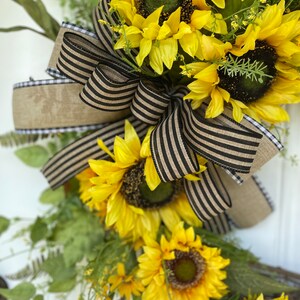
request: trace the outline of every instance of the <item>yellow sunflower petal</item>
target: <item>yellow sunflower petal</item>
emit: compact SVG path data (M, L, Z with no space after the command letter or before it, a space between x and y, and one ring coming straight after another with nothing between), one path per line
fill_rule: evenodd
M225 0L212 0L213 3L218 7L222 9L226 8L225 7Z
M195 32L191 32L193 33L185 34L179 41L179 42L184 52L185 52L191 56L192 57L194 57L198 49L199 43L197 35Z
M172 33L173 34L177 33L179 29L180 19L181 7L178 7L169 17L167 21L164 22L170 27Z
M151 23L156 24L160 23L159 22L159 20L163 7L164 6L162 6L158 8L147 17L144 22L142 26L144 27L142 28L148 27Z
M181 39L184 35L192 33L191 27L187 24L185 22L181 22L179 25L179 28L177 33L173 35L173 38L176 39Z
M158 46L154 45L153 46L151 49L149 56L150 61L150 65L156 73L160 75L162 74L164 69L163 66L163 61L162 59L160 50Z
M97 142L98 146L106 153L114 160L115 160L115 156L114 155L108 148L105 144L102 139L98 139Z
M161 180L156 170L154 162L152 158L153 157L147 157L146 160L144 168L144 173L146 180L146 182L148 186L151 191L155 190L157 187L161 182Z
M290 120L288 113L281 107L277 106L267 105L259 105L256 103L254 103L249 105L249 109L254 110L259 117L264 120L271 123L286 122Z
M125 140L127 144L135 154L136 157L139 157L139 153L141 148L141 145L139 137L136 132L134 128L128 120L125 120L125 129L124 140Z
M176 40L172 38L170 38L160 41L160 46L159 46L161 54L162 60L165 66L169 69L171 69L173 65L173 63L176 59L176 58L178 51L178 45L177 40Z
M236 122L240 123L242 120L244 115L242 109L242 108L247 109L247 106L245 105L241 102L240 101L231 99L230 102L231 106L232 104L233 112L233 117Z
M143 140L140 152L140 157L145 158L151 156L150 144L150 140L151 134L155 127L153 126L149 127L149 128L145 137Z
M152 40L147 39L143 38L144 39L141 39L139 47L140 47L140 50L137 56L136 55L136 59L138 66L142 66L144 60L149 54L151 50L152 46Z
M192 15L191 18L191 26L198 30L204 27L209 21L211 16L211 12L210 11L196 10L195 10Z
M224 110L224 102L222 94L220 93L218 89L216 89L216 88L212 90L211 96L211 100L206 110L205 117L208 118L214 118L220 115Z

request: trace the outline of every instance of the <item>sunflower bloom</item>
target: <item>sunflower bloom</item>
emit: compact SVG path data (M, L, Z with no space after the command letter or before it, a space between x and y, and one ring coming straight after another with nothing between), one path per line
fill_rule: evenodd
M298 69L300 61L300 47L299 43L300 27L300 11L295 11L284 15L285 2L281 0L279 4L266 7L264 11L247 27L245 32L237 37L232 49L229 49L224 58L220 57L215 63L193 63L188 74L196 80L188 86L191 91L184 99L191 99L195 108L199 107L204 100L210 100L206 113L206 118L215 118L223 112L224 104L229 104L233 110L233 118L239 123L246 113L258 121L266 121L272 124L289 120L288 114L282 106L286 104L298 103L300 99L300 75ZM247 75L238 72L243 68L247 68L248 63ZM240 69L233 71L234 65L238 65ZM212 77L208 79L204 77L207 72ZM260 71L258 66L263 67Z
M136 242L148 235L154 239L162 222L170 229L174 227L179 221L184 220L190 225L201 226L201 222L194 213L191 208L183 189L181 181L162 183L155 168L150 149L150 135L153 129L149 129L147 134L142 143L141 143L137 134L130 123L126 120L125 125L125 134L124 139L117 136L114 142L114 153L110 152L100 139L99 146L108 153L113 161L101 160L90 160L89 164L96 176L90 179L92 186L88 189L92 199L86 204L95 206L105 202L107 208L105 222L107 226L116 229L121 237L128 238ZM196 180L197 174L193 175L191 173L190 180ZM200 172L205 170L205 166L199 166ZM199 163L203 162L199 159Z
M148 56L149 63L153 70L158 74L164 73L164 67L171 69L175 60L177 59L178 49L178 42L186 54L194 57L200 44L200 40L201 35L200 30L211 23L215 23L215 29L217 33L223 32L224 25L221 21L212 19L211 11L195 9L193 2L191 7L187 8L180 6L167 16L161 24L161 20L163 11L163 6L159 7L146 17L139 13L133 2L122 0L112 0L110 4L112 10L116 10L126 23L120 26L117 30L120 36L114 47L116 49L131 48L138 48L139 52L136 56L136 63L140 68ZM188 20L181 21L182 14L187 10L188 12ZM194 11L190 15L190 8ZM211 28L208 25L207 29Z
M222 269L229 265L230 261L221 257L219 249L208 247L202 244L199 236L195 235L193 228L184 229L183 223L178 223L174 230L169 241L165 236L161 237L160 243L150 239L147 240L144 248L144 253L138 258L139 264L139 269L137 273L145 287L142 299L147 300L157 299L164 300L172 299L181 300L189 300L196 299L209 300L210 298L219 299L227 293L227 286L223 281L226 277L226 272Z
M125 297L126 300L128 300L132 299L132 295L139 296L140 296L144 289L144 288L141 282L134 274L126 275L124 263L118 263L117 266L117 274L115 275L111 275L108 280L109 284L111 284L110 289L113 292L118 292L118 293L121 297Z

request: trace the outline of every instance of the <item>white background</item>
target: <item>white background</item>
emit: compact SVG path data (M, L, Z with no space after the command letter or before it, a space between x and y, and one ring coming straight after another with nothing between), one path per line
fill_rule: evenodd
M261 180L271 195L275 206L275 212L263 222L250 229L235 231L234 235L239 238L242 246L249 249L266 263L300 273L300 261L299 257L300 241L299 229L300 231L300 166L291 166L290 162L279 157L276 157L263 167L259 174ZM52 41L29 31L23 31L18 33L0 33L0 134L13 130L13 126L11 102L13 84L20 81L27 81L30 75L35 79L48 78L44 71L46 69L53 45ZM0 148L0 214L9 217L19 216L30 219L36 218L45 208L38 201L39 194L47 187L47 182L38 170L26 166L15 157L12 149ZM27 25L37 28L21 7L10 0L1 0L0 9L0 27L5 27L19 25ZM287 147L290 155L297 154L300 158L300 104L288 107L291 118L289 139ZM0 276L16 271L26 264L27 255L20 255L10 259L0 262ZM9 231L0 238L0 259L8 255L12 249L15 253L27 247L20 242L7 243L13 232ZM44 0L48 9L61 23L63 14L58 4L59 0Z

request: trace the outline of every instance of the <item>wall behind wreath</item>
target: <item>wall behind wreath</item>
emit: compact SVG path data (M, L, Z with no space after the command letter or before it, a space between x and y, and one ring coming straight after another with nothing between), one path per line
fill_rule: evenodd
M300 165L292 166L290 162L277 156L263 167L258 174L261 180L273 199L275 210L271 216L251 229L236 230L233 235L239 239L242 246L249 249L266 263L300 273L300 261L299 257L300 241L299 229L300 225ZM46 69L53 45L52 41L29 31L23 31L16 33L0 33L0 134L13 130L13 124L11 102L13 84L20 81L26 81L30 76L36 79L48 78L44 71ZM39 194L47 187L47 182L38 170L26 166L16 158L12 149L0 148L0 215L11 217L19 216L29 219L33 219L44 211L45 207L38 203ZM0 9L0 27L7 27L17 25L27 25L38 29L21 7L10 0L1 0ZM289 125L290 131L287 141L288 155L297 155L300 159L300 104L288 108L292 120ZM26 264L28 254L23 254L7 260L0 262L0 276L16 271ZM17 252L27 247L21 242L7 243L13 232L11 230L0 237L0 259L8 255L13 251ZM49 11L55 16L58 21L62 20L62 12L59 6L59 0L43 0Z

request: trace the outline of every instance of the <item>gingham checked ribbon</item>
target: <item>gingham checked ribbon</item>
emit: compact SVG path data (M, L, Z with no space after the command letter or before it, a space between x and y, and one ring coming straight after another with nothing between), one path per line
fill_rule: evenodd
M218 215L231 206L231 198L216 175L214 164L218 165L240 178L241 174L246 174L251 177L255 163L259 160L259 166L269 160L279 149L274 142L267 138L265 132L245 119L239 124L232 120L226 112L215 119L205 119L201 110L192 110L190 103L182 100L188 91L186 87L180 86L172 87L165 82L139 76L122 60L123 52L113 50L112 33L109 27L99 23L99 19L106 20L108 13L108 5L106 1L100 1L100 8L95 10L94 23L98 38L83 31L64 27L64 33L60 42L60 52L57 58L57 69L76 84L82 87L79 93L82 101L90 107L100 111L118 113L130 109L132 114L129 118L140 136L144 135L148 125L157 125L151 135L151 152L159 175L162 181L172 181L199 170L196 154L200 154L211 162L209 169L205 174L202 181L190 182L185 181L185 188L190 202L197 215L203 220L208 220ZM87 167L87 160L91 158L102 159L106 155L97 147L96 138L100 137L111 150L115 135L122 135L123 121L115 121L100 130L74 142L51 158L42 170L44 174L53 188L57 187ZM271 153L261 160L257 159L257 152L260 148L262 141L266 144L263 151ZM55 70L51 67L51 72L58 74Z

